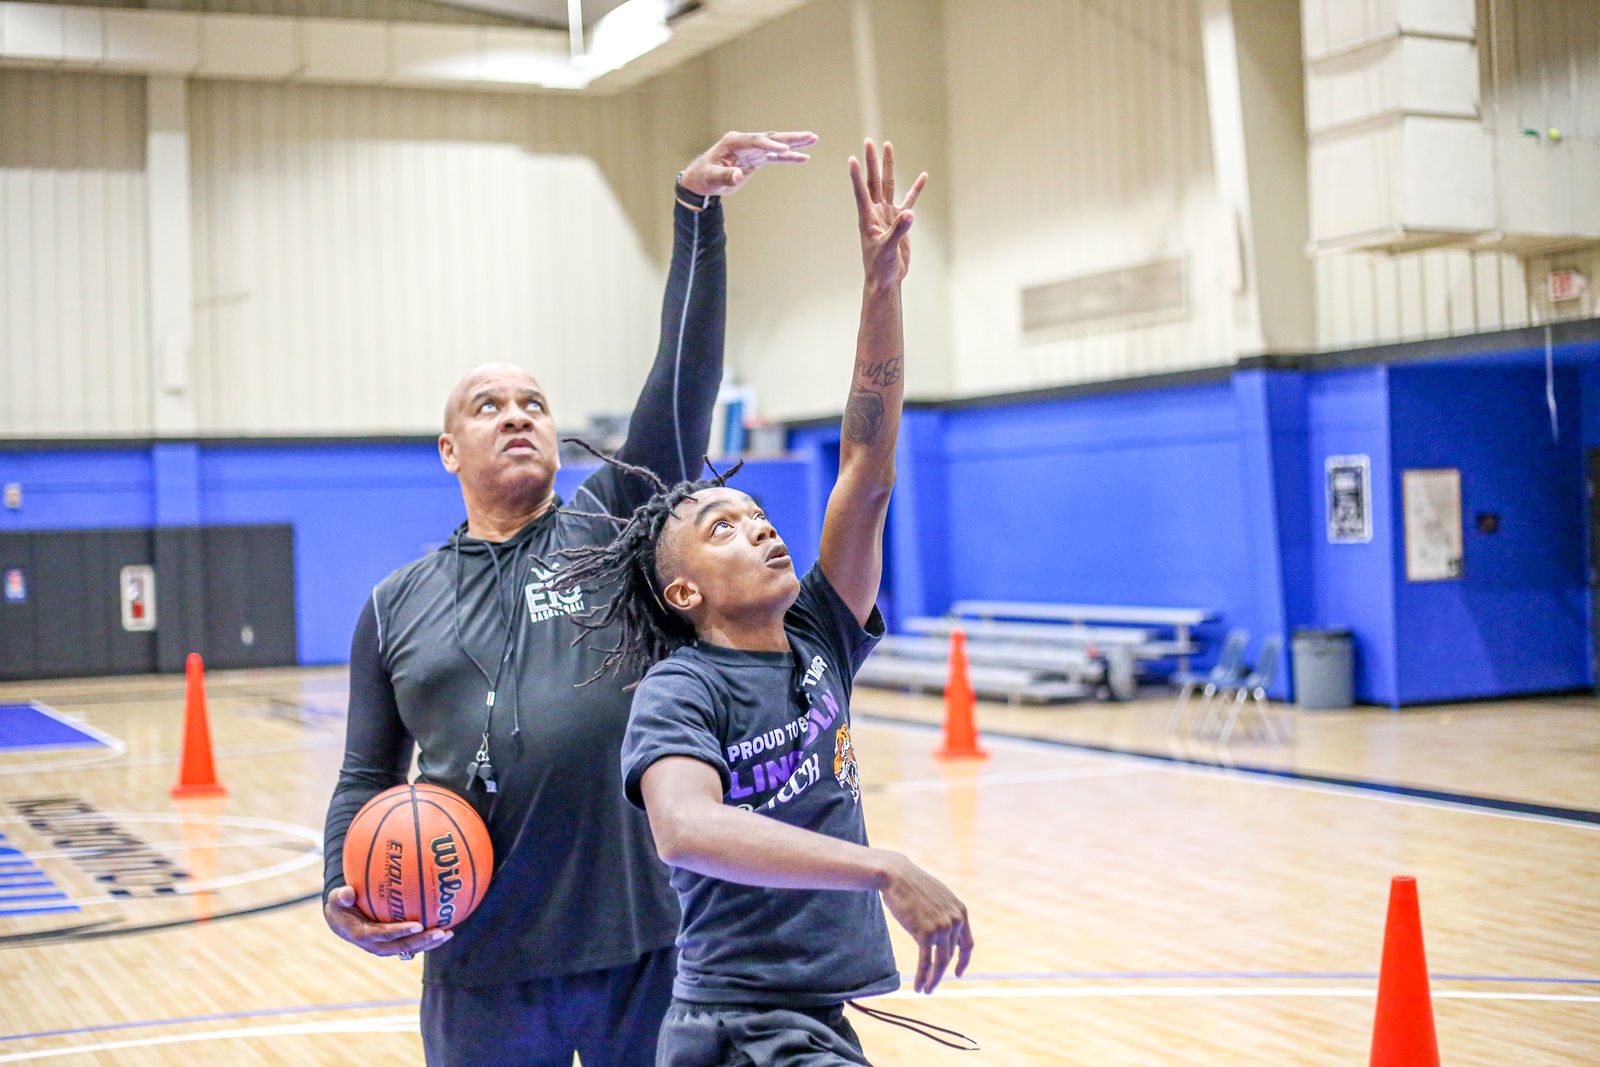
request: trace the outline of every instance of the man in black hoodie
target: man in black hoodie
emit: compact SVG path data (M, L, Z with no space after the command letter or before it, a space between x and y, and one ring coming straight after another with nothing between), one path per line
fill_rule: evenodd
M494 363L469 371L447 399L439 448L442 463L459 478L468 517L443 548L396 571L375 589L358 622L352 645L347 745L326 828L324 913L336 934L379 956L427 954L421 1011L424 1046L429 1064L570 1066L575 1050L586 1067L649 1065L671 992L678 909L643 816L627 804L620 782L619 751L629 712L628 679L601 673L605 651L573 640L581 632L569 617L606 600L607 590L551 591L543 564L564 548L609 542L616 529L603 515L626 516L649 496L649 488L605 465L581 484L569 509L553 490L560 457L550 402L532 375L512 364ZM767 162L805 162L811 133L728 133L684 170L676 187L675 238L657 354L618 456L676 482L699 471L721 375L726 289L721 199ZM343 838L357 810L374 795L406 780L415 747L420 779L462 792L486 819L495 853L495 873L484 900L458 931L424 930L417 923L372 923L357 910L342 869Z

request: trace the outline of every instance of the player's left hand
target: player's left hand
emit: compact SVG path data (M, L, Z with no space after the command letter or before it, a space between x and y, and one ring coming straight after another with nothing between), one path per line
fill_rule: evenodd
M686 167L680 180L685 188L701 196L726 195L740 189L755 171L770 163L806 163L810 156L795 150L817 143L817 135L807 131L754 133L730 131Z
M881 169L875 144L870 138L864 143L865 173L860 161L852 157L848 163L857 206L864 267L868 286L883 287L898 285L909 270L911 252L908 235L914 220L913 208L928 179L926 172L920 174L900 204L895 203L895 165L893 145L884 141Z

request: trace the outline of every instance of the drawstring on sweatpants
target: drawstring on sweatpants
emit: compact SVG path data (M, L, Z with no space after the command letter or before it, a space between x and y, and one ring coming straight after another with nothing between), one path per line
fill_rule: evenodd
M937 1026L917 1019L867 1007L854 1001L845 1001L848 1006L873 1019L910 1030L919 1035L942 1045L962 1051L979 1051L980 1047L974 1039L959 1032ZM927 1031L933 1031L953 1037L967 1044L960 1044L943 1038Z

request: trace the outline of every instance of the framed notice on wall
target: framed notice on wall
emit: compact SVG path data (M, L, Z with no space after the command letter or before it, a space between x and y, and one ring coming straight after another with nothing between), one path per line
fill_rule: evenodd
M1328 456L1325 462L1327 489L1327 540L1333 544L1369 543L1372 538L1372 522L1370 506L1370 461L1367 455Z
M1463 536L1460 470L1451 468L1408 470L1403 473L1403 500L1407 581L1421 582L1459 579L1462 574Z

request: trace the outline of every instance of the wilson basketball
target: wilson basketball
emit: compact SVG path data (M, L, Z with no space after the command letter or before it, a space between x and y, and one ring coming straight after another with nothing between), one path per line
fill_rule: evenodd
M383 792L365 804L350 825L343 847L345 877L356 893L357 905L369 918L381 922L421 921L426 928L453 928L463 922L482 899L493 870L493 850L485 823L467 801L448 789L422 783L396 786Z

